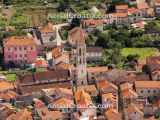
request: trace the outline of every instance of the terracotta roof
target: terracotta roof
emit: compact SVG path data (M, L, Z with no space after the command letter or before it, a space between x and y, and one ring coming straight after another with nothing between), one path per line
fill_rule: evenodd
M5 81L0 81L0 91L3 91L10 90L15 88L13 84L9 82Z
M139 28L143 29L147 23L143 21L138 21L140 22L137 22L130 25L135 28Z
M56 89L56 87L71 88L71 82L60 82L56 83L52 84L54 83L43 84L45 83L36 83L38 84L34 83L32 85L20 84L19 87L20 85L19 89L22 94L31 93L35 92L39 92L43 89L54 88L55 87Z
M10 115L6 120L33 120L32 115L33 114L26 109L24 109L16 113Z
M155 71L156 70L160 70L160 56L154 56L147 58L146 62L148 66L149 64L149 66L151 70L151 72Z
M68 71L69 70L56 69L58 70L53 70L42 72L38 72L33 74L19 75L19 84L23 86L23 85L28 84L33 85L38 84L42 84L43 82L48 83L50 83L63 80L68 80L68 82L70 77Z
M111 108L109 109L105 112L105 117L106 115L107 120L122 120L122 115L120 113L119 114L117 110Z
M59 108L69 108L73 107L73 104L74 106L73 100L62 97L62 98L59 99L51 103L52 104L56 107Z
M86 92L90 94L93 93L97 93L97 90L95 85L88 85L84 86L79 86L78 89L82 89Z
M96 27L97 26L105 24L104 23L104 21L102 20L88 19L87 20L83 20L82 23L88 26Z
M83 29L79 27L77 27L73 28L70 32L69 30L69 40L71 40L75 42L76 43L85 43L86 34L83 30Z
M153 89L160 89L160 81L135 81L135 85L136 89L141 88L147 88L150 89L148 88Z
M155 4L156 6L160 6L160 0L155 0Z
M106 93L108 94L102 94L102 99L108 99L114 102L117 101L117 97L115 96L111 93Z
M150 56L152 57L148 57L147 60L147 64L149 65L156 64L160 65L160 56Z
M87 67L87 72L92 73L103 72L107 72L108 70L108 68L106 67Z
M53 28L53 24L49 22L49 23L41 28L40 27L40 32L45 33L55 32L54 31L56 30Z
M137 98L138 96L138 94L132 90L131 89L127 89L123 91L122 90L122 94L123 98Z
M112 15L113 17L124 18L128 16L128 13L112 13Z
M130 104L126 109L125 107L125 111L128 113L126 114L138 112L139 113L142 115L143 115L143 112L141 111L140 110L135 104Z
M6 119L7 117L14 113L15 113L16 110L15 109L11 104L7 103L4 103L0 104L0 118L4 118ZM4 120L5 119L3 119L3 120Z
M4 40L4 44L5 48L7 46L23 46L36 45L36 44L33 38L26 36L11 36L13 37L9 37Z
M126 10L128 9L128 5L123 4L121 5L116 5L116 10L123 10L121 9Z
M9 101L9 100L14 98L15 99L17 95L15 92L11 91L6 91L8 92L0 93L0 99L3 99Z
M142 3L138 3L137 6L138 9L148 9L149 7L147 3L145 2L140 2Z
M107 89L112 88L114 88L112 89L118 90L118 87L115 85L111 83L106 80L102 80L97 83L98 88L103 90L104 89L109 88Z
M42 59L37 59L35 62L35 67L48 67L48 64L46 60Z
M56 120L61 119L63 118L63 114L59 111L50 111L46 108L48 107L42 107L44 108L37 109L38 114L42 120L50 120L48 119L52 120Z
M128 89L133 89L133 85L130 83L127 82L120 85L121 92L122 91Z
M60 63L56 65L56 68L60 69L59 68L61 69L68 70L70 70L74 68L74 66L73 65L68 63L60 62Z
M64 88L54 87L56 88L43 89L42 90L44 93L45 91L45 94L49 95L53 95L55 93L60 95L63 94L69 95L73 95L73 93L71 89Z
M81 107L89 107L87 106L92 105L92 101L90 95L83 90L82 89L78 89L80 90L77 90L75 94L75 98L77 105L79 105Z
M57 48L53 48L52 53L53 58L55 58L55 59L61 56L62 56L62 51L60 47L55 47Z
M116 69L112 69L114 70L109 70L109 71L103 74L101 74L105 77L103 78L109 81L113 81L112 82L117 85L123 83L128 82L132 83L131 82L133 83L136 79L135 80L136 75L134 73L130 73L124 70ZM102 79L101 76L98 78L96 78L101 80Z
M102 53L103 52L103 48L101 47L87 47L87 53L96 52L97 53L98 52Z
M128 14L134 14L138 12L138 9L134 7L130 8L128 8Z

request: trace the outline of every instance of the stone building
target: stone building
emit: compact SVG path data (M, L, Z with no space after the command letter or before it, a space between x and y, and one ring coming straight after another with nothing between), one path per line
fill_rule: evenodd
M87 80L86 75L87 77L86 64L86 46L85 41L86 35L82 29L78 27L74 28L69 32L68 43L69 41L69 43L72 47L72 53L73 61L72 61L75 66L75 74L74 74L77 85L83 85L87 84Z

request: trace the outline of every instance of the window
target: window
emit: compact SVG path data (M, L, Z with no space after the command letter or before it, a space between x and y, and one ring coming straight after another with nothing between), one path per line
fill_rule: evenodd
M15 56L17 59L17 54Z
M142 93L143 93L143 90L139 91Z
M148 90L148 93L150 93L150 90Z
M27 57L27 54L23 55L26 57Z
M24 50L27 50L27 47L24 47Z
M20 52L22 49L22 47L19 47Z
M33 47L31 47L31 50L33 50Z
M10 48L8 48L8 51L10 51Z
M20 57L22 57L21 53L19 56Z
M17 47L15 47L14 50L17 51Z
M156 93L156 90L153 90L154 93Z

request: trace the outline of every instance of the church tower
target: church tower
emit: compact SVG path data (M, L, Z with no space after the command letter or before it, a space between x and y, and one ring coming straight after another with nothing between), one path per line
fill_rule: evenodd
M72 47L72 52L73 60L75 67L75 75L74 79L76 80L76 84L79 86L80 85L86 85L87 83L87 78L86 63L86 46L85 41L86 35L82 28L77 27L73 29L69 32L69 36L68 38L69 42Z

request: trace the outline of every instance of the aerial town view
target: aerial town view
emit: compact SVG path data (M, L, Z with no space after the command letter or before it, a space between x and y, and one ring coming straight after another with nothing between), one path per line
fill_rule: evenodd
M0 0L0 120L160 120L160 0Z

